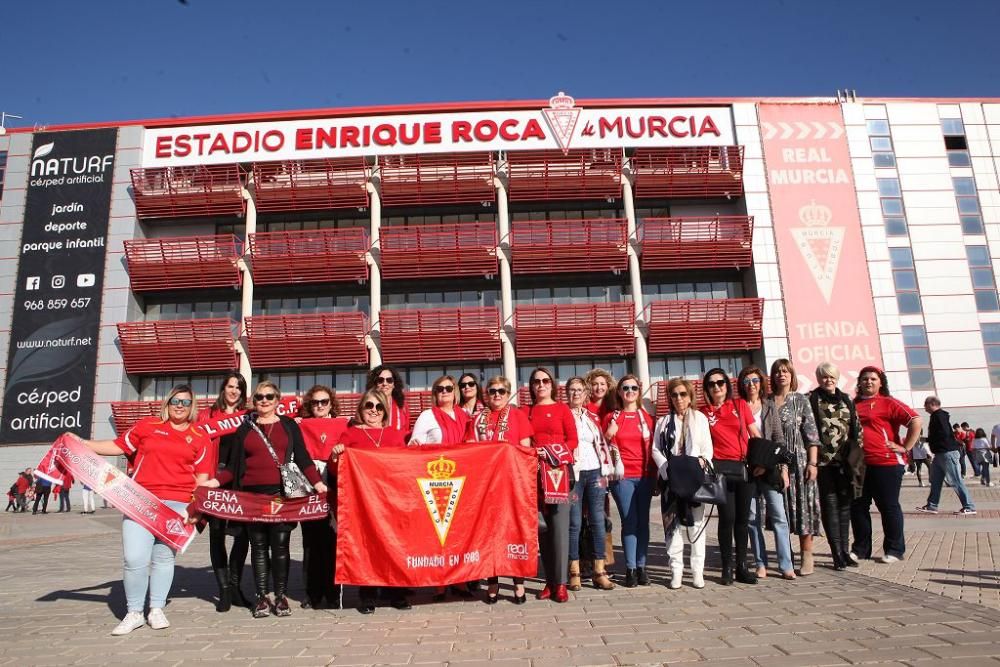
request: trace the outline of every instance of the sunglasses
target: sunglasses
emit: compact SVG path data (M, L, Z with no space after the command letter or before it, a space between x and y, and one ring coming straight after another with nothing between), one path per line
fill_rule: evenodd
M364 410L374 410L379 413L384 413L385 409L382 404L371 401L367 401L362 406Z
M639 385L622 385L620 388L622 392L639 392Z
M310 405L314 406L325 407L331 403L331 399L328 398L324 399L317 399L310 401Z
M706 387L711 388L716 387L714 388L719 388L723 387L727 384L726 380L715 380L713 381L709 381L705 383Z
M688 397L688 393L685 391L681 392L671 392L670 396L675 399Z
M580 387L572 387L567 391L570 393L576 394L577 393L585 393L587 389Z
M455 388L453 385L442 385L434 388L434 392L440 394L445 393L449 394L453 392Z
M491 396L503 396L507 395L508 391L506 388L501 387L497 388L489 388L487 393Z
M552 381L550 377L537 377L531 379L531 384L534 386L547 385L551 385Z
M747 377L742 380L742 385L747 386L756 384L760 384L761 381L759 377L754 376L752 377Z
M174 407L178 406L189 407L192 405L192 399L181 399L176 397L169 400L169 405Z
M466 381L468 382L463 382L459 383L459 387L462 389L472 388L477 386L477 383L473 381L471 382L470 382Z
M257 393L253 396L255 401L272 401L277 398L277 394L273 393Z
M378 377L375 384L382 385L395 385L394 379L390 376L391 377Z

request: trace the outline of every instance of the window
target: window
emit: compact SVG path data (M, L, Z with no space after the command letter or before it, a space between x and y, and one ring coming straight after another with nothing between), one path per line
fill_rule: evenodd
M643 284L643 296L645 302L665 300L716 299L743 298L742 284L735 282L701 282L697 283L679 283Z
M899 310L900 314L921 314L922 312L912 253L911 248L890 248L890 259Z
M966 167L971 165L971 161L968 150L968 146L963 123L961 119L942 119L941 124L946 149L950 166L955 167Z
M984 246L967 246L966 248L977 309L980 312L995 312L1000 310L1000 303L998 299L992 264L988 248Z
M906 236L908 231L900 184L898 178L878 178L877 183L885 228L887 236Z
M963 232L965 235L984 234L983 220L975 181L972 177L952 178Z
M870 120L866 122L872 154L875 167L882 168L891 168L896 166L894 151L890 134L889 124L887 120Z
M933 375L925 326L906 325L901 327L902 331L904 348L909 374L911 389L917 390L924 389L934 390Z
M664 380L674 377L685 377L691 380L700 380L706 371L713 368L721 368L734 378L740 370L751 363L750 354L720 355L707 354L700 355L672 356L660 359L650 359L649 364L650 376L652 381Z
M1000 323L983 323L981 328L991 384L992 387L1000 387Z
M6 168L7 158L8 153L5 151L0 151L0 199L2 199Z

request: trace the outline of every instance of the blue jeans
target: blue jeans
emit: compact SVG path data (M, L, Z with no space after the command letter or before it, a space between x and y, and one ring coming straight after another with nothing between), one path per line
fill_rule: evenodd
M633 569L646 566L646 560L650 535L649 524L650 506L655 482L654 478L628 478L611 483L611 493L618 507L622 528L622 540L627 569Z
M755 557L756 567L767 567L768 563L766 546L764 534L764 514L759 506L759 499L762 494L766 502L767 514L774 531L777 557L779 570L783 573L793 571L789 528L783 494L758 480L756 489L757 497L751 504L749 524L750 543Z
M943 481L947 481L955 491L964 509L974 509L975 507L959 473L959 464L964 458L964 452L958 451L950 451L935 455L930 467L930 489L927 499L926 506L930 509L937 509L939 505Z
M973 451L967 451L965 456L967 456L973 472L973 476L980 476L980 464L977 459L977 455L974 449Z
M991 482L990 477L990 469L991 465L989 461L985 458L979 462L979 467L981 478L981 482L985 485L989 486ZM977 450L977 455L981 455L984 450Z
M125 591L128 612L143 612L148 589L150 609L163 608L166 604L174 573L174 565L175 553L166 543L162 542L142 526L125 516L122 526L123 558L123 583ZM163 503L184 516L187 503L167 500Z
M605 546L605 530L604 501L607 491L607 487L601 485L601 469L595 469L580 472L572 494L575 499L570 508L569 539L569 561L580 560L580 536L582 525L583 504L586 503L588 512L588 523L591 531L593 555L594 560L602 560L606 559Z

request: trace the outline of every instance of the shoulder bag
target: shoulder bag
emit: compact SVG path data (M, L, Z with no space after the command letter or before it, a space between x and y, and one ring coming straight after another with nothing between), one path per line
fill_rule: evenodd
M661 432L660 448L669 460L667 485L671 493L686 502L716 505L726 504L725 477L717 473L709 461L705 470L701 466L701 458L685 454L672 455L672 442L668 442L666 432ZM673 427L672 421L669 427Z
M282 496L289 498L298 498L312 495L316 490L306 478L296 463L292 459L293 444L290 438L287 449L287 460L284 464L280 462L272 445L267 437L254 421L250 421L251 426L261 438L278 468L281 478ZM279 420L278 424L284 427Z

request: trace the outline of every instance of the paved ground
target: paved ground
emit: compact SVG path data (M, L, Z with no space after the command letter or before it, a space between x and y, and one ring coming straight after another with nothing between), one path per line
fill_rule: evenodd
M653 528L652 587L603 592L585 588L566 605L531 600L524 606L463 601L431 604L427 593L409 613L382 608L368 618L353 611L296 611L291 618L254 620L243 610L217 615L213 603L214 583L208 570L207 540L199 539L179 562L168 613L173 627L160 633L145 627L122 639L107 635L123 611L118 520L112 509L93 515L3 516L0 527L0 665L93 664L120 663L184 664L199 661L294 665L427 664L618 665L699 662L740 665L924 664L995 665L1000 661L1000 589L992 552L1000 546L1000 489L972 488L983 515L976 519L907 514L908 559L893 566L866 563L841 574L821 566L815 575L789 583L771 577L757 586L719 587L717 556L710 548L708 586L699 592L686 584L679 592L666 590L661 530ZM904 510L922 504L923 493L908 476L904 493ZM954 494L943 496L942 508L957 509ZM292 591L301 590L295 576Z

